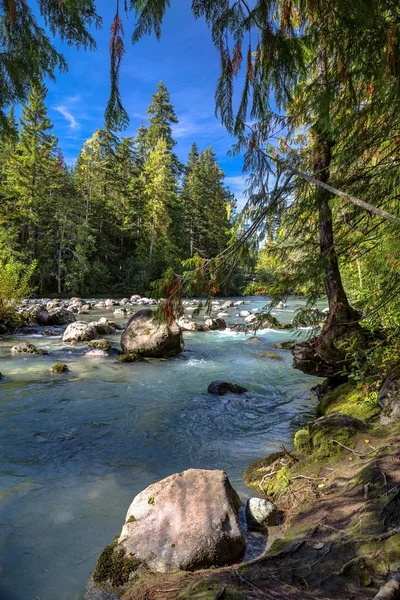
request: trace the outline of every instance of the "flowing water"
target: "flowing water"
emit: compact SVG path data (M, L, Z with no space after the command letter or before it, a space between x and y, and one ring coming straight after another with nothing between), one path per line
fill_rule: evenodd
M274 342L293 338L292 332L267 330L258 333L255 341L250 335L228 331L185 333L186 351L174 359L121 365L109 359L87 358L82 355L83 346L62 345L61 339L40 336L0 337L0 370L6 377L0 384L0 528L0 600L81 600L86 581L99 554L120 530L132 498L149 484L176 472L189 468L224 469L243 499L255 494L245 487L241 476L249 463L277 449L280 442L290 443L293 433L312 413L315 402L309 390L318 380L291 369L291 352L273 349ZM207 394L207 385L216 378L243 384L250 392L242 396L214 396ZM11 356L10 347L20 341L28 341L49 351L49 356ZM50 375L49 368L58 362L68 363L70 374ZM292 300L279 316L282 321L289 320L298 301ZM266 540L249 537L252 553L260 552ZM270 351L278 353L283 360L259 359L258 354ZM252 299L246 310L263 306L261 299ZM88 320L102 316L97 310Z

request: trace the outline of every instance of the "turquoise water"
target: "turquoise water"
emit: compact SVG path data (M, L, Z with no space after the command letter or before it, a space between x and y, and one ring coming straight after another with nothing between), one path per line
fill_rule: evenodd
M273 349L275 341L294 338L292 332L266 330L258 333L256 342L244 333L223 332L185 333L186 352L172 360L118 365L114 360L83 357L83 345L62 345L60 338L33 336L0 338L0 370L6 377L0 384L0 450L1 454L0 491L0 596L1 600L77 600L82 598L84 586L99 554L120 530L131 499L149 484L171 474L191 467L224 469L243 499L255 494L244 486L242 474L250 462L276 450L281 442L290 443L294 430L312 414L315 402L309 390L318 380L291 369L291 352ZM216 379L224 379L244 385L250 391L246 395L217 397L207 394L207 384ZM49 350L50 356L11 357L10 347L22 339ZM48 369L57 362L68 363L70 374L53 376ZM257 354L271 350L281 355L281 361L258 358ZM289 320L298 301L292 301L280 315L281 320ZM239 308L246 310L262 306L262 300L254 299L251 304ZM106 313L97 312L83 318L92 320ZM250 541L257 551L257 540ZM120 336L112 336L117 344Z

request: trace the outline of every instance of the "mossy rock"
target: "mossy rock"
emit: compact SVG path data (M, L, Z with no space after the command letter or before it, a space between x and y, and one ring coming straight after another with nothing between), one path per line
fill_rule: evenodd
M50 372L56 374L60 374L69 372L69 369L67 365L62 363L59 363L54 365L50 368Z
M181 592L177 598L177 600L215 600L218 598L222 598L225 600L246 600L246 596L233 585L226 585L213 579L208 578L192 584L190 585Z
M101 554L96 564L93 574L93 581L97 584L110 586L118 588L126 585L130 579L130 577L143 563L131 556L126 556L124 549L118 549L118 544L116 539L111 544L106 547Z
M286 340L288 341L283 341L275 343L274 346L275 348L282 349L292 350L295 346L297 342L293 340Z
M244 474L244 480L247 486L259 490L259 483L269 467L276 461L284 457L285 456L283 452L276 452L269 455L265 458L258 460L252 463L247 469Z
M20 354L41 355L48 355L49 353L45 350L36 347L32 344L24 342L20 342L22 343L17 344L11 348L11 352L14 354Z
M108 350L112 348L112 344L110 340L102 339L94 339L96 340L91 340L88 344L89 347L97 349Z
M344 453L341 444L353 449L356 445L358 432L364 432L369 428L366 422L348 415L339 413L330 413L330 414L319 418L309 424L309 429L312 451L313 460L321 460ZM340 443L336 445L335 441Z
M311 441L310 432L306 429L302 429L297 431L294 437L294 445L295 451L299 454L303 456L310 454L311 448Z
M282 360L282 357L279 355L275 353L268 352L264 352L257 355L257 358L267 358L273 360Z
M381 411L377 401L377 394L373 394L367 395L361 386L356 386L350 382L345 383L334 389L324 394L317 408L318 415L327 415L336 412L349 415L361 419L367 420L375 416Z
M125 354L121 354L117 359L117 362L124 363L128 363L139 362L144 360L142 357L135 353L129 353Z

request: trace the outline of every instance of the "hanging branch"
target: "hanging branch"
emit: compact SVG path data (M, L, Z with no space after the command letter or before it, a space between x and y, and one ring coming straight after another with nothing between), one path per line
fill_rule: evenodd
M124 32L123 24L119 14L119 0L116 1L116 13L110 29L111 34L110 43L110 74L111 84L110 97L107 106L105 115L106 123L111 129L118 130L125 129L129 122L129 117L122 104L119 87L119 78L121 62L123 56L125 52L124 44L123 40Z

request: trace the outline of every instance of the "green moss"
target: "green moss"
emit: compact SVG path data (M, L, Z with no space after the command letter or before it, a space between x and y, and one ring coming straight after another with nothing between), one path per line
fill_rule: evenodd
M154 497L150 497L148 500L148 504L150 505L154 505L155 503L155 499Z
M126 354L122 354L117 358L117 362L124 363L129 363L141 361L144 359L135 353L128 353Z
M275 348L291 350L294 349L295 346L297 342L292 340L285 340L287 341L283 341L275 343L274 346Z
M234 586L230 584L226 586L216 580L208 578L191 584L180 593L177 600L215 600L220 597L226 600L245 600L247 597Z
M64 373L69 372L69 369L67 365L62 363L58 363L58 364L53 365L50 370L51 373L60 374Z
M263 484L263 488L264 492L267 497L272 499L278 496L286 491L290 484L291 470L288 466L283 466L273 477L267 478Z
M304 456L309 454L311 450L311 440L309 431L306 429L302 429L297 431L294 437L294 445L295 449L299 454Z
M137 521L135 517L133 516L135 515L131 515L126 522L127 523L133 523Z
M345 451L340 445L334 443L333 439L350 448L354 448L356 444L357 438L356 431L350 427L344 427L340 428L336 427L321 427L310 433L312 452L312 461L319 461L323 459L337 457Z
M256 356L259 358L268 358L274 360L282 360L282 357L275 353L267 352L263 353L261 353Z
M356 386L351 383L345 383L332 390L327 392L323 397L317 408L319 415L326 415L333 412L337 412L366 420L376 416L380 410L377 400L377 394L372 394L368 395L361 386Z
M123 549L117 550L117 541L115 540L111 544L106 547L101 554L97 562L93 575L94 582L98 584L108 584L114 587L120 587L125 585L129 580L129 576L141 565L141 561L136 559L131 556L127 557Z
M271 454L265 458L258 460L252 463L247 469L244 474L244 480L247 486L255 488L259 491L259 483L262 478L266 473L268 471L268 467L274 462L284 456L284 452L276 452Z
M151 334L151 328L147 328L144 333L144 335L148 335L147 336Z
M102 339L98 340L93 340L88 343L88 346L93 348L107 350L111 349L112 345L110 341L105 339Z

